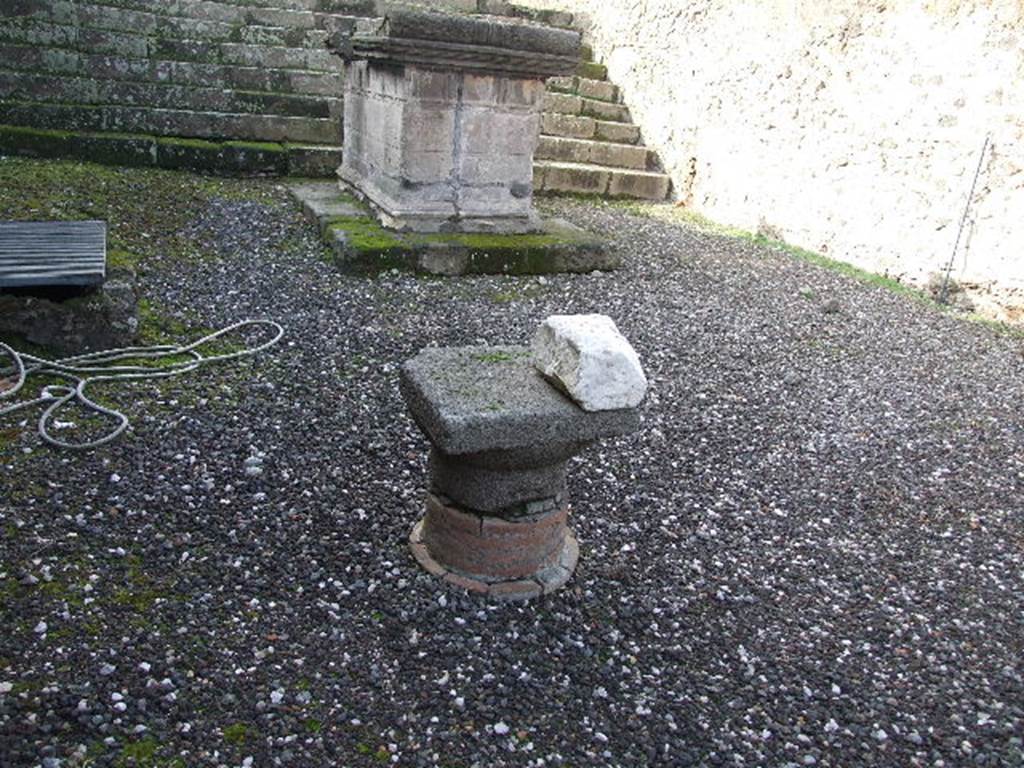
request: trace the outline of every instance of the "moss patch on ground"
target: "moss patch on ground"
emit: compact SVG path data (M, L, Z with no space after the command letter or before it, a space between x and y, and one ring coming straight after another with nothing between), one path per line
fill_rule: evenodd
M246 200L276 205L287 198L274 182L246 179L216 178L185 172L135 168L125 169L65 160L40 160L0 157L0 220L71 220L96 219L108 222L108 270L130 271L140 276L139 289L145 294L145 274L181 263L196 264L217 258L200 239L203 235L191 233L189 226L217 199ZM212 332L196 317L177 317L143 296L138 303L139 345L185 344ZM90 392L101 404L121 410L132 417L138 389L135 385L123 388L98 386ZM21 453L23 429L5 426L0 432L0 462L20 461L31 454ZM1 339L19 351L50 360L62 355L8 334ZM242 339L229 336L206 345L201 351L207 355L232 353L242 348ZM16 399L26 399L38 393L40 387L64 382L52 377L33 377ZM155 367L187 359L180 357L161 360L138 359L126 362ZM197 397L205 392L194 385L187 392ZM175 386L168 379L152 387ZM34 429L34 418L29 418L30 429Z
M0 220L73 220L96 219L106 221L108 226L108 252L111 265L139 269L162 259L177 259L196 262L212 258L202 244L188 234L186 226L203 212L213 198L256 201L269 203L280 199L282 194L274 184L258 180L207 177L195 174L153 169L127 169L63 160L37 160L7 157L0 160L0 186L5 193L0 200Z

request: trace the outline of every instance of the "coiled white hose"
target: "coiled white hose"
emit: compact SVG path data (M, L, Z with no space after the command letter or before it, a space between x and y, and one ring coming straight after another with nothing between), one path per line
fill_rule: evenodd
M167 378L190 372L208 364L253 356L277 344L284 335L284 327L270 320L245 320L226 327L185 345L160 345L119 348L94 352L52 361L18 351L0 341L0 360L8 356L14 364L0 370L0 376L14 375L14 386L0 392L0 400L11 398L19 392L32 375L54 376L67 380L70 384L45 386L37 398L0 407L0 417L36 405L47 404L38 422L38 433L45 442L56 447L70 449L92 449L113 441L129 427L129 419L125 414L97 403L86 394L86 387L97 382L132 381ZM72 401L84 409L103 415L118 423L112 430L98 439L80 443L72 443L57 439L50 432L50 426L60 409ZM219 355L204 356L198 349L225 335L247 327L263 327L273 331L273 337L257 346ZM182 356L190 359L182 361L171 361L156 367L141 365L115 365L120 361L128 360L173 358Z

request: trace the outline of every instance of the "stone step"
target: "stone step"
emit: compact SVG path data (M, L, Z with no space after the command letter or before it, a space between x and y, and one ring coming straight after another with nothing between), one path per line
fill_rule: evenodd
M67 76L41 75L0 69L0 98L27 101L105 105L143 106L165 109L177 109L184 105L195 111L335 119L340 121L342 117L342 103L340 99L320 96L302 96L164 84L145 83Z
M541 114L541 135L586 139L594 139L622 144L640 144L640 128L632 123L626 123L596 120L594 118L550 112Z
M138 0L91 0L89 5L100 6L172 17L177 16L236 25L249 23L253 19L283 21L287 23L276 25L295 28L307 25L298 14L321 16L337 14L375 15L375 5L374 0L246 0L242 3L228 2L221 0ZM299 25L293 24L298 19Z
M117 31L134 31L140 34L214 40L229 40L247 26L273 27L294 33L316 29L321 15L307 10L249 7L243 16L229 22L214 20L202 15L187 16L154 12L161 4L151 3L146 9L128 8L112 3L63 0L19 0L17 16L21 18L94 29Z
M139 10L154 10L154 6L159 6L159 12L169 15L193 15L214 20L231 22L244 21L246 13L253 9L267 10L271 9L293 12L310 12L320 10L328 12L347 12L346 8L362 5L372 5L372 0L243 0L239 2L232 0L161 0L158 4L152 0L92 0L96 3Z
M547 82L547 86L551 91L569 94L612 103L621 103L621 95L617 86L607 81L595 80L575 76L550 78Z
M108 54L134 58L147 58L150 54L150 43L148 38L142 36L99 30L81 30L69 25L57 25L34 22L17 22L0 23L0 43L8 45L37 46L94 53Z
M300 13L328 15L384 16L393 5L417 5L427 8L445 8L462 12L483 13L529 19L558 26L572 26L573 14L559 11L522 7L503 0L384 0L159 0L91 0L91 4L178 16L185 16L229 23L244 23L255 10L263 18L272 18L267 14L290 14ZM283 15L279 15L278 19L288 19Z
M268 46L204 40L168 38L120 31L83 28L67 25L16 21L0 26L0 43L51 47L91 54L104 54L132 58L144 58L175 61L191 61L227 65L341 72L342 60L325 49L281 46Z
M543 136L539 140L535 156L537 161L552 161L581 164L588 164L638 170L652 170L652 166L656 161L654 154L645 147L625 144L574 138Z
M619 104L614 104L571 94L548 92L545 96L543 107L544 112L588 117L598 120L625 123L631 122L630 112L626 106Z
M98 163L165 168L184 168L214 173L253 175L287 175L310 178L314 177L333 178L341 159L341 147L334 145L311 145L230 141L216 142L176 137L158 137L142 135L59 131L0 125L0 150L6 154L59 158L76 157Z
M585 194L661 201L667 198L670 188L670 178L662 173L612 168L589 164L541 161L534 164L534 192L540 192Z
M7 100L0 102L0 124L77 132L109 132L216 139L321 144L341 144L341 121L336 119L193 111L186 109L162 109L133 106L42 103Z
M391 0L163 0L158 3L153 0L91 0L87 5L121 10L191 18L234 25L255 23L296 29L308 25L311 16L317 26L324 17L333 15L384 16L393 5L418 5L428 8L445 8L458 11L499 15L530 20L555 26L572 27L573 14L562 11L522 7L503 0L404 0L398 3ZM49 4L53 0L20 0L21 7ZM591 60L585 51L584 60ZM61 0L67 4L73 0Z
M271 93L313 96L341 96L343 89L343 75L339 72L328 73L311 70L278 69L186 62L158 61L146 58L131 58L99 54L90 54L72 50L39 46L0 44L0 63L13 70L69 77L87 72L91 78L240 90Z

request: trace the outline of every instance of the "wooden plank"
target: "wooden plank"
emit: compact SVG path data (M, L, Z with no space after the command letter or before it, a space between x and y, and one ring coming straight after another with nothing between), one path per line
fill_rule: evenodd
M98 285L104 281L106 272L106 223L101 221L67 221L63 222L0 222L0 288L58 285Z

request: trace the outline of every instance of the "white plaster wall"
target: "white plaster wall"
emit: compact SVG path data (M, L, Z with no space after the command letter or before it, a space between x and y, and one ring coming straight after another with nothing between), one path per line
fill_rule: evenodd
M953 276L1009 306L1024 306L1024 0L524 0L528 4L560 7L577 13L600 60L608 65L611 79L620 85L648 144L659 150L681 198L696 210L721 223L780 235L784 240L878 272L921 284L941 269L951 255L957 228L985 135L992 139Z

